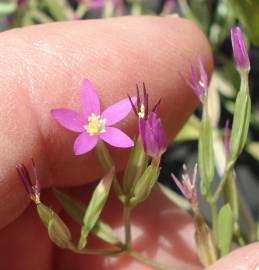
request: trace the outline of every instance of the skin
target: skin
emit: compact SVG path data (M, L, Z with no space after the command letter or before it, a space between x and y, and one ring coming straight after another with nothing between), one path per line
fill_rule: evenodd
M170 139L174 136L196 107L197 99L179 76L179 71L184 77L189 78L188 66L190 62L197 63L197 59L200 55L210 75L212 68L212 59L210 47L203 34L191 23L183 19L146 17L134 18L125 17L116 19L67 22L36 26L8 31L0 34L0 95L2 100L0 110L0 142L1 152L0 195L1 199L0 210L0 269L42 269L46 270L55 269L133 269L152 269L124 255L120 258L106 259L97 257L73 254L55 247L48 238L47 233L36 214L35 207L29 200L15 170L16 163L23 163L29 166L31 157L35 158L43 190L42 201L50 206L58 212L70 228L75 239L78 235L78 226L64 214L51 194L49 187L53 186L63 188L73 196L87 202L95 185L93 181L104 175L92 153L79 157L73 155L72 146L76 134L64 130L51 118L49 111L53 108L63 107L79 110L79 90L81 81L85 78L89 78L97 89L104 108L129 94L135 95L135 83L146 82L151 98L151 104L162 96L160 113ZM134 210L132 218L133 230L133 246L140 252L144 252L146 256L166 265L174 265L188 270L202 269L196 254L193 236L194 231L191 217L176 208L155 189L149 199ZM118 235L122 237L121 205L112 194L103 213L103 218L116 229ZM118 172L122 170L127 158L128 150L110 148L116 163ZM136 120L132 114L119 126L132 137L136 132ZM239 261L233 254L212 269L223 269L229 263L233 268ZM103 245L91 236L88 243L99 248ZM258 245L254 245L243 254L250 254L250 262Z

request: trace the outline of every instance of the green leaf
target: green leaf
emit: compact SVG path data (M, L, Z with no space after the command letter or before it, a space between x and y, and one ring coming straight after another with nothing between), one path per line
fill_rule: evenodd
M81 233L78 247L82 250L85 246L87 241L86 239L89 233L93 228L96 224L104 207L108 197L113 178L114 178L114 167L109 173L104 176L104 177L96 187L88 206L85 212L83 219L83 225L81 228Z
M73 199L64 193L55 189L54 192L55 195L64 208L67 213L77 222L82 225L83 223L84 214L86 206L82 203L78 201ZM119 241L111 227L106 223L99 219L96 223L91 232L99 238L111 244L117 244L120 242Z
M62 248L69 248L73 246L73 244L71 241L71 234L69 229L68 228L59 216L51 209L44 205L45 204L39 203L41 204L37 204L37 210L39 215L45 226L48 229L48 233L51 240L58 246Z
M68 19L69 19L66 14L65 11L64 1L56 0L44 0L44 3L48 9L48 10L52 16L56 21L64 21Z
M86 206L82 203L78 201L73 199L69 196L62 192L56 189L54 189L54 194L55 196L68 214L78 223L81 224L83 224L83 219Z
M198 154L199 166L199 170L201 178L200 187L203 194L204 195L208 194L212 182L214 178L214 174L215 170L214 165L213 139L213 130L210 124L208 114L205 109L206 105L205 103L204 107L202 121L202 125L200 133L199 144Z
M169 188L162 184L158 183L157 183L160 190L172 203L180 208L191 212L192 208L189 202L182 196L178 194Z
M233 224L234 220L233 215L231 208L229 204L227 204L220 209L217 221L217 236L218 246L220 253L221 257L229 253L230 247L232 242L233 234Z
M259 142L252 142L248 144L246 148L247 152L254 158L258 161L259 161Z
M206 33L208 32L210 20L210 15L209 4L207 0L191 0L190 3L190 7L194 15L197 19L202 27L202 30Z
M259 45L259 27L258 29L259 21L259 4L258 0L232 0L233 5L235 9L235 13L237 17L241 20L242 23L246 28L253 43L257 46Z
M225 203L227 203L230 205L232 212L233 217L235 221L238 221L239 217L239 199L237 186L236 182L236 178L234 170L230 170L227 176L227 179L223 189L224 199Z
M116 245L120 243L120 242L115 234L113 230L108 224L104 222L99 219L94 227L93 226L92 233L95 235L99 238L103 240L108 243Z
M248 79L243 77L241 79L241 88L237 96L237 98L235 104L234 116L231 134L230 149L230 161L231 165L234 164L238 157L241 153L242 152L247 140L248 131L250 122L251 108L251 101L248 90Z
M84 213L85 211L86 206L82 203L78 201L73 199L64 193L60 191L55 189L54 193L56 197L59 201L65 210L75 221L81 225L83 224ZM117 244L120 242L119 241L111 227L106 223L104 222L99 218L92 230L91 233L102 240L111 244Z
M134 187L132 192L132 196L130 200L130 206L134 206L143 201L147 198L151 191L153 187L157 180L159 173L159 168L152 164L148 166L140 178L136 183L135 187Z
M13 13L17 8L17 3L16 5L15 1L11 1L7 2L4 2L0 3L0 16L7 16Z
M147 160L144 150L141 143L140 138L138 138L135 142L130 154L130 155L124 175L123 183L124 191L128 194L129 194L132 188L143 172L144 169L146 164Z
M99 140L96 146L95 151L96 154L99 162L103 169L107 172L108 172L114 167L114 163L108 149L107 148L105 144L102 140ZM117 177L114 177L113 182L115 192L118 198L123 202L124 202L125 198L122 188L119 181L118 181Z

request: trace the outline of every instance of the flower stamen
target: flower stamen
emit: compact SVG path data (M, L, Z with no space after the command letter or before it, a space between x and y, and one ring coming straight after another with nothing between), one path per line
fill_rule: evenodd
M140 107L140 109L138 113L139 118L143 118L144 120L145 116L145 105L142 103Z
M97 135L105 132L106 130L105 128L106 120L99 115L92 113L88 118L88 124L84 126L85 130L87 131L90 136Z

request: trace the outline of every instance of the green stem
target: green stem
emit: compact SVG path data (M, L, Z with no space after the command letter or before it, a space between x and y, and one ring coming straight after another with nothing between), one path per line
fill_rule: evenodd
M161 270L179 270L178 268L172 267L167 267L160 264L144 256L136 251L135 250L129 249L128 252L129 255L139 261L154 268L154 269Z
M124 204L123 215L125 231L125 243L126 247L129 247L131 243L131 226L130 221L131 207L128 207L130 206Z
M99 140L95 148L97 157L103 169L107 172L111 170L114 165L114 163L106 146L104 142L100 140ZM120 184L116 176L115 175L113 182L113 184L115 192L118 197L122 202L125 200L125 196L123 192Z
M214 237L216 236L217 232L217 211L216 202L211 202L210 205L211 215L212 221L212 225Z
M218 200L220 196L224 186L228 178L228 173L229 175L231 168L232 170L232 166L227 166L227 167L221 180L214 194L209 198L209 202L212 203L216 203Z
M257 225L254 219L250 209L243 195L239 192L240 208L240 214L243 220L247 227L248 235L248 239L251 243L252 242L256 241Z
M116 256L124 252L125 252L125 250L121 248L120 249L112 250L99 249L91 248L85 248L81 250L80 250L73 244L68 247L68 248L73 251L77 253L92 255L101 256Z

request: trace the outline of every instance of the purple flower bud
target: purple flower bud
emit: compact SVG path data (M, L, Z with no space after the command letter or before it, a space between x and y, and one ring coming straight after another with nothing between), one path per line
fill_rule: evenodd
M35 180L35 185L32 184L31 178L29 173L27 169L24 164L18 164L16 167L16 169L25 188L27 192L31 199L32 200L37 204L41 203L40 202L40 186L39 181L36 170L36 168L33 158L32 160L33 173Z
M236 67L238 71L245 71L249 72L250 68L250 63L248 53L243 36L241 29L239 27L235 27L231 29L231 39L233 51L234 58Z
M208 77L206 72L202 61L200 57L198 60L199 64L199 75L197 75L192 64L190 64L190 66L191 80L189 81L184 78L180 73L180 75L191 88L196 96L200 99L201 103L207 95L208 93Z
M173 174L171 174L172 178L186 199L191 203L192 207L196 209L197 205L197 191L196 187L197 171L197 164L195 165L193 173L192 180L190 178L187 167L184 163L183 168L182 181L178 180L176 176Z
M147 119L141 118L139 120L139 124L140 136L144 150L145 150L146 154L155 159L160 158L162 154L166 151L167 145L167 139L164 128L163 127L161 121L154 112L150 112L148 115Z

